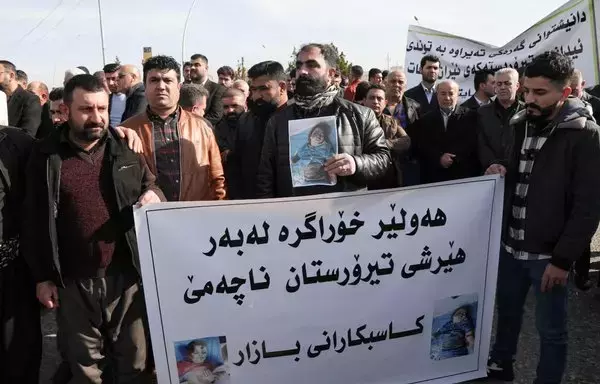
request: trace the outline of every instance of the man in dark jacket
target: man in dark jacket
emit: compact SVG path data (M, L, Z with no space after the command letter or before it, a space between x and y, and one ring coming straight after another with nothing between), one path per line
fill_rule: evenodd
M431 111L423 116L408 133L414 145L421 168L421 183L428 183L438 182L478 176L481 174L479 162L477 155L477 143L476 116L475 112L457 105L459 88L457 83L452 80L443 80L437 85L436 94L439 106L436 110Z
M385 135L387 145L389 149L393 167L389 167L386 176L368 184L368 188L372 190L399 187L403 185L402 168L411 144L410 138L396 119L389 115L383 113L387 103L386 90L383 85L377 84L371 84L364 102L364 106L373 110Z
M416 86L406 91L406 96L418 102L421 107L422 114L438 108L438 101L435 92L435 84L438 79L440 68L440 61L438 57L433 55L424 55L421 60L420 65L422 77L422 82Z
M407 83L406 74L400 70L394 70L389 72L385 79L386 94L388 99L384 114L392 116L407 133L410 129L421 116L421 109L419 103L405 95ZM401 163L402 185L406 186L417 185L420 183L420 168L416 158L415 158L413 149L411 148Z
M468 99L468 100L461 104L461 106L467 109L477 110L479 107L490 104L492 102L492 98L495 94L494 85L494 73L489 70L480 70L475 73L474 78L474 84L475 94Z
M385 136L372 110L337 97L338 89L332 81L337 65L337 54L330 45L316 44L308 44L300 49L296 58L297 79L296 84L296 95L293 103L275 114L270 120L267 125L258 174L257 196L262 198L310 195L331 192L354 191L366 188L367 183L384 177L391 162L389 150L385 142ZM290 138L288 125L291 120L320 117L333 116L336 122L338 142L337 154L328 159L324 164L324 170L330 177L336 175L337 181L334 186L317 186L293 187L290 163L289 142Z
M122 122L137 114L144 112L148 104L146 98L144 85L138 68L132 65L124 65L120 67L118 78L118 93L124 94L126 95L125 108L120 121Z
M495 342L488 365L488 377L501 380L514 380L513 359L516 354L523 313L523 308L530 286L534 287L536 302L536 323L540 338L540 356L535 383L561 383L567 356L567 285L569 270L588 246L600 220L600 146L599 127L594 122L585 104L576 98L571 97L570 80L573 72L572 59L553 50L536 57L525 71L523 90L526 108L512 119L515 135L508 164L492 164L485 173L506 175L502 243L500 254L497 295L498 321Z
M144 325L145 307L140 286L139 260L133 220L132 205L144 205L166 199L154 183L154 178L142 157L129 150L125 141L118 138L115 132L108 128L108 96L100 82L93 75L77 75L65 85L63 108L68 109L69 120L49 137L34 144L28 164L24 216L27 223L24 230L23 251L37 285L37 296L40 303L50 309L58 308L57 319L60 334L65 346L65 351L73 376L72 382L101 382L109 354L114 363L111 370L116 382L140 382L145 368L147 332Z
M190 74L192 82L203 86L208 90L209 94L206 105L205 117L214 127L221 120L223 113L222 100L222 96L226 89L225 87L208 79L208 69L209 69L207 57L201 54L194 54L191 58L191 69Z
M34 281L25 261L19 251L19 242L22 226L22 214L25 186L25 169L34 139L21 129L0 126L0 329L0 383L38 383L42 349L42 342L39 305L36 299Z
M264 61L253 66L248 70L248 75L251 80L251 96L250 111L242 115L237 124L231 153L226 168L226 178L231 199L245 199L256 198L257 176L265 134L265 128L269 119L278 110L285 107L288 101L287 78L282 65L274 61Z
M7 98L8 117L9 125L15 127L23 129L33 137L35 137L41 122L42 107L38 97L22 88L18 83L16 77L16 67L9 61L0 60L0 89L6 94Z
M494 101L486 105L482 106L477 110L478 126L478 153L483 172L492 164L497 163L505 163L508 159L508 152L512 146L513 138L513 131L509 123L511 118L518 112L524 108L524 104L517 99L517 92L519 85L518 79L519 77L518 72L512 68L504 68L497 71L495 75L495 85L497 96Z

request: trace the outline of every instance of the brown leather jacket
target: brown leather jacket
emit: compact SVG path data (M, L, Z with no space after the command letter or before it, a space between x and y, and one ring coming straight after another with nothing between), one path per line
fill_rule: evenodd
M181 171L180 201L219 200L224 199L226 194L224 185L225 181L219 149L212 130L203 119L199 118L180 108L179 113L178 132L180 140ZM156 167L154 150L153 127L145 111L125 121L121 125L135 130L142 140L144 155L151 171L156 174ZM194 145L181 145L186 142Z

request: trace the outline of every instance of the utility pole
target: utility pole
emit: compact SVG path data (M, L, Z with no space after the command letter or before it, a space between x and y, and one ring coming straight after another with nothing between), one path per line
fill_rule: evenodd
M185 62L185 46L186 34L189 20L193 9L197 0L193 0L191 4L185 21L182 40L182 49L181 47L182 55L182 67Z
M101 0L98 0L98 8L99 18L100 28L101 46L102 52L103 66L106 65L105 50L104 36L103 27L102 13L101 6Z
M387 65L387 69L389 72L390 68L390 64L391 60L389 53L389 51L386 57Z

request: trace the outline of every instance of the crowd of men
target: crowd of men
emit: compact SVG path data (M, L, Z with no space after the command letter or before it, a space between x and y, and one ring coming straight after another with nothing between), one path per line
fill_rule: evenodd
M0 59L0 120L5 94L7 115L0 133L0 225L0 381L4 383L38 383L41 355L40 306L57 311L58 347L64 361L54 378L54 383L144 383L151 379L153 367L131 207L160 202L284 197L391 188L495 174L505 177L505 203L497 294L498 328L488 367L488 377L511 381L525 299L532 286L537 300L536 320L541 342L536 384L560 383L565 369L567 337L567 279L572 270L577 288L589 290L590 241L600 221L600 139L595 117L600 116L599 86L586 91L583 77L568 57L553 51L536 56L521 74L511 68L478 72L474 77L475 95L460 105L458 83L440 78L440 59L428 54L421 59L422 82L408 90L405 71L371 69L365 82L363 68L352 66L349 80L340 73L336 51L328 44L307 44L298 51L295 70L287 74L280 62L264 61L249 68L248 79L236 79L232 67L218 68L218 83L209 80L209 58L198 53L182 66L170 56L154 56L144 63L142 72L134 65L110 64L92 74L83 66L65 71L64 87L51 90L40 81L29 82L13 63ZM321 165L323 170L338 181L333 185L294 187L290 168L289 121L334 115L337 129L338 151Z

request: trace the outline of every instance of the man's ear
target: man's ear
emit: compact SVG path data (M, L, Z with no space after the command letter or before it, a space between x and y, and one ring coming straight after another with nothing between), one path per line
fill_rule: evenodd
M287 92L287 82L285 81L279 81L278 83L281 95Z
M562 99L564 100L568 98L571 94L572 92L572 88L569 86L568 86L564 88L562 94Z

